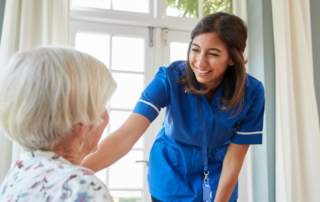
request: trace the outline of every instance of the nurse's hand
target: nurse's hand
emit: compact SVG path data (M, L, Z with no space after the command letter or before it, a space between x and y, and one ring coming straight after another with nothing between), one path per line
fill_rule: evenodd
M249 147L249 145L238 145L231 142L230 142L225 158L224 157L222 172L219 181L219 183L217 191L214 202L228 202L234 189L238 179L240 171L242 167L245 156Z
M144 133L150 125L150 121L144 116L133 112L123 125L117 130L104 139L100 144L97 152L87 156L82 163L81 166L86 167L96 172L97 172L112 165L113 164L125 155L131 150L134 145Z

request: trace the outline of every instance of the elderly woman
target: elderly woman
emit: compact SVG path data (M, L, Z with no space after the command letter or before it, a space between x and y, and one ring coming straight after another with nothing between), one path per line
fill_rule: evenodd
M89 201L110 202L111 198L105 185L95 176L92 170L79 166L84 158L89 154L97 151L97 146L103 132L109 121L108 113L105 106L117 86L109 71L104 64L90 56L72 49L51 47L42 47L34 50L19 53L13 56L9 62L0 72L0 123L7 136L17 142L24 150L21 154L21 159L12 165L0 187L0 201L45 201L49 202L58 201Z

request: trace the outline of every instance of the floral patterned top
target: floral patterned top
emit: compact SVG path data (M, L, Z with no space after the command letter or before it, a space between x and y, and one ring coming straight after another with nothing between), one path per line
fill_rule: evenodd
M111 202L112 200L107 188L100 179L95 176L93 171L86 168L74 165L60 156L52 152L34 151L23 151L20 155L21 159L12 165L0 187L0 202L35 202L39 201L44 202L91 202L95 201L102 202Z

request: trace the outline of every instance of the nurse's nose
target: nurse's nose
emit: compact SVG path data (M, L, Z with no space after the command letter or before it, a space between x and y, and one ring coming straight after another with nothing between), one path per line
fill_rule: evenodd
M198 68L205 67L207 66L208 62L207 63L207 58L205 54L206 53L201 52L200 55L199 53L196 59L197 61L196 63Z

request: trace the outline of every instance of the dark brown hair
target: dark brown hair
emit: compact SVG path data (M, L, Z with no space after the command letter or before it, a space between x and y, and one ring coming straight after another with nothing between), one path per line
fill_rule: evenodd
M187 92L198 95L204 94L208 93L209 89L203 89L201 90L197 89L197 81L194 73L190 65L189 56L194 37L203 33L216 32L222 41L226 44L230 59L234 62L234 66L228 66L225 72L224 78L222 82L224 95L219 99L224 103L228 103L229 105L225 107L219 106L226 111L234 108L238 105L237 112L233 117L237 115L242 109L244 101L246 78L246 72L245 63L247 62L244 58L242 54L246 46L247 34L247 27L245 22L235 15L221 12L217 12L206 16L197 24L191 33L191 39L188 50L188 55L185 70L185 75L179 77L177 81L182 85Z

